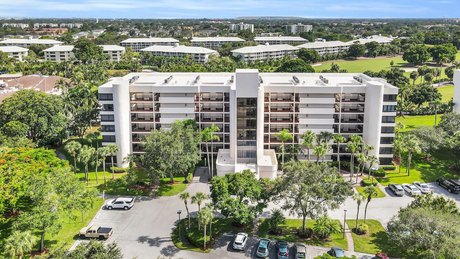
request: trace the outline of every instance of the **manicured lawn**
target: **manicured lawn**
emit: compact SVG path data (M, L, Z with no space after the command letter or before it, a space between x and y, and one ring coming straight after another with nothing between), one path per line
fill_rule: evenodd
M321 66L314 66L316 73L326 69L330 69L332 63L337 64L343 69L345 69L349 72L354 73L360 73L368 70L377 72L381 70L385 69L389 70L391 67L389 62L394 61L394 66L399 67L407 65L407 62L403 61L401 56L397 56L393 57L379 57L372 59L345 60L340 60L321 62Z
M446 85L438 88L438 90L442 95L442 102L446 103L450 101L453 98L454 94L454 86L452 85Z
M379 221L370 219L365 221L369 228L369 233L362 235L358 235L353 232L352 233L354 244L354 250L357 252L372 254L379 252L383 252L388 253L394 256L394 251L389 251L387 250L391 245L385 230ZM347 224L350 229L354 228L356 224L356 220L346 220ZM357 224L363 223L363 220L359 220Z
M176 177L174 178L174 182L172 185L170 182L170 178L164 178L160 179L160 185L158 189L157 194L159 196L173 196L178 194L182 192L186 189L187 185L188 184L184 183L185 178L183 177Z
M108 171L104 172L98 171L97 176L98 180L96 183L96 175L95 171L90 171L88 174L88 182L87 187L97 187L104 184L104 173L107 182L111 180L112 180L112 173ZM85 173L83 172L77 172L77 177L78 177L80 181L85 182ZM128 173L116 173L113 175L114 179L118 179L126 175Z
M376 186L377 194L378 195L372 198L381 198L386 197L385 193L381 191L381 189ZM360 193L364 195L364 189L367 187L358 186L360 187L356 187L356 190Z
M433 115L410 116L405 115L407 116L402 116L396 117L396 123L402 123L405 127L401 130L402 132L407 131L408 131L421 127L426 126L430 127L434 126L435 116ZM438 115L438 123L443 115Z
M259 231L258 235L262 238L268 238L274 240L280 240L290 242L297 242L306 243L307 245L324 246L329 247L336 246L347 250L347 242L342 233L334 234L331 236L329 240L322 240L314 238L308 239L298 237L297 232L302 226L302 219L286 219L286 223L280 226L283 230L282 235L274 235L270 234L268 229L268 225L264 219L259 226ZM309 228L313 228L315 221L313 220L307 220L306 227ZM338 219L337 222L340 226L340 222Z

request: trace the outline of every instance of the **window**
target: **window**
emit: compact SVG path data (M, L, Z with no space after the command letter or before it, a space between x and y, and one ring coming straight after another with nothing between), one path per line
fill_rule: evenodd
M103 135L102 142L115 142L116 140L114 135Z
M381 137L380 139L380 143L383 144L392 144L394 140L394 138L392 137Z
M395 112L396 110L396 106L394 105L383 105L383 112Z
M102 125L101 127L101 131L104 132L115 132L115 126L113 125Z
M395 123L395 116L382 116L382 123Z
M380 154L392 154L393 152L393 148L389 147L383 147L381 148L380 149L379 155Z
M383 100L385 102L395 102L397 98L396 99L397 95L384 95Z
M381 133L394 133L394 127L382 127L381 129Z
M380 165L392 165L392 158L381 158L379 159L380 161Z
M104 101L109 101L113 100L113 94L109 93L100 93L99 96L99 100Z
M104 122L113 122L114 120L114 115L101 115L101 121Z
M113 104L103 104L103 111L113 111L114 109Z

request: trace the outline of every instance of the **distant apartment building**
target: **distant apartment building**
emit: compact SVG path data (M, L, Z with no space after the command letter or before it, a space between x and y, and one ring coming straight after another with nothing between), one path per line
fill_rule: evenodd
M324 160L337 160L338 155L343 160L349 160L351 155L345 144L351 135L361 135L365 143L374 147L368 154L378 156L381 165L390 165L392 161L396 108L396 97L399 89L380 78L372 78L363 74L335 73L260 73L256 70L236 70L236 73L132 73L120 78L116 78L99 87L99 99L102 109L100 113L102 133L102 144L116 143L119 148L116 158L119 166L126 166L124 158L130 154L143 154L143 138L154 129L169 129L174 121L188 119L195 120L200 130L215 124L220 129L217 135L221 138L213 143L213 153L216 159L217 175L239 172L245 169L255 171L260 178L276 178L278 170L276 151L282 143L275 136L277 132L287 128L294 138L285 145L297 145L302 143L302 134L308 130L318 134L325 132L344 135L346 141L338 145L332 142ZM205 143L201 143L202 156L206 155ZM306 155L298 155L298 159L307 159Z
M299 23L298 24L288 25L286 25L286 32L289 34L297 34L307 32L309 32L313 30L313 26L311 25L306 25Z
M133 51L138 52L142 49L152 46L156 45L167 46L172 46L179 43L179 41L173 38L156 38L150 37L152 38L130 38L125 40L120 43L121 46L126 47L130 47Z
M49 35L53 36L60 35L64 34L68 32L68 29L66 28L47 28L43 27L45 28L33 29L33 31L35 34L44 35Z
M0 76L0 103L5 99L13 95L18 91L27 89L32 90L40 91L49 94L59 95L63 92L57 87L57 83L61 80L68 80L68 79L58 76L30 75L24 76L21 74L4 74Z
M119 62L121 59L125 51L125 48L120 46L114 45L98 45L103 48L103 53L109 57L109 61Z
M22 62L24 59L28 54L28 49L20 47L14 46L0 46L0 52L6 53L7 54L9 58L13 58L17 60Z
M319 55L332 54L337 54L341 53L346 52L351 44L347 42L347 43L339 41L327 41L323 40L325 41L319 41L311 42L296 46L300 48L311 49L317 51Z
M376 42L382 45L386 45L391 43L394 39L395 38L378 35L372 35L372 36L361 38L354 40L348 42L348 43L353 44L364 44L372 42Z
M245 31L251 31L249 32L254 33L254 24L246 24L241 22L241 23L234 24L230 24L229 27L230 31L234 32Z
M237 37L193 37L191 41L192 45L192 46L203 47L213 49L215 50L220 48L225 44L240 43L245 42L245 40Z
M301 37L295 36L279 36L277 37L255 37L254 41L260 44L264 44L277 45L282 44L297 45L302 44L308 42L307 40Z
M2 27L7 27L18 28L25 29L29 28L29 24L25 23L4 23L3 22Z
M44 50L44 57L46 61L50 61L59 62L67 61L74 57L74 53L73 52L74 46L70 45L57 45L55 46L54 46Z
M67 29L79 28L83 27L83 23L60 23L59 26L61 28L69 28Z
M59 24L55 23L34 23L33 26L34 29L45 28L58 28L59 26Z
M33 45L39 45L50 46L59 45L63 43L60 41L49 39L6 39L0 42L1 45L12 46L16 46L26 48L28 48Z
M173 57L182 58L188 56L196 62L201 63L206 63L211 55L218 55L217 51L210 49L201 47L185 46L181 45L167 46L154 45L143 49L141 49L141 53L150 53L157 56Z
M233 56L242 60L242 61L249 62L262 60L273 59L279 59L283 58L287 56L295 56L295 52L299 49L297 47L285 44L280 45L276 45L264 44L265 45L250 46L237 49L231 51Z

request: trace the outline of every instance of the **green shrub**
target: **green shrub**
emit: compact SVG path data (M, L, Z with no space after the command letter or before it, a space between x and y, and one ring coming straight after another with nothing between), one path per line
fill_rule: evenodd
M377 186L377 181L374 177L370 177L370 179L366 179L368 178L362 180L361 182L361 186L365 186L363 187L370 186Z
M189 242L191 244L196 247L201 248L203 248L203 241L204 236L203 227L202 225L199 231L196 223L193 223L191 227L191 228L186 231L187 235L187 239ZM209 243L210 239L209 231L208 230L206 237L206 242Z
M124 173L128 171L128 168L124 168L118 167L112 166L114 167L110 167L111 172L113 169L114 173Z
M324 254L319 256L314 257L314 259L332 259L337 258L330 255L327 253ZM341 259L354 259L358 258L354 255L351 257L341 257Z
M314 235L322 239L326 239L327 238L331 235L333 234L340 233L341 229L338 223L334 220L326 216L323 216L316 220L313 229Z
M396 169L396 166L383 166L379 168L382 169L385 171L391 171Z
M383 168L379 168L378 170L374 170L372 173L372 176L377 177L382 177L380 178L386 177L386 173Z
M269 231L274 234L280 234L281 232L280 225L285 223L286 220L281 210L279 209L273 209L272 211L272 215L271 217L267 219L267 222L269 227Z
M357 228L356 231L357 234L362 235L368 233L369 229L369 226L368 225L364 223L360 223Z

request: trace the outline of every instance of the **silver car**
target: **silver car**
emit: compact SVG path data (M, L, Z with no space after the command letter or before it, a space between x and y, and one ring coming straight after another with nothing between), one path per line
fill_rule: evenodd
M118 209L122 209L126 210L131 209L134 205L134 198L131 198L122 197L107 201L106 205L105 203L105 208L109 209L107 210Z
M431 193L431 189L430 188L426 183L414 182L413 185L417 187L421 192L421 193L426 194Z
M421 191L415 186L410 184L405 183L403 184L402 185L403 189L410 195L412 196L421 195Z
M389 184L388 186L391 191L396 195L399 196L403 196L404 194L404 189L400 186L402 185L396 184Z
M233 249L237 250L244 251L248 238L248 234L244 233L238 233L235 238L235 239L233 243Z

